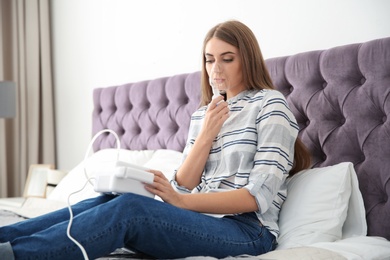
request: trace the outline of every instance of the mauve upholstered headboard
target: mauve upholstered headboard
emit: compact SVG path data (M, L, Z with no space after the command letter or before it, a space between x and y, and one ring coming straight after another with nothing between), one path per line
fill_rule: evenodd
M320 167L332 165L344 161L349 161L353 163L358 176L360 188L364 198L369 235L378 235L390 239L390 203L389 199L390 191L390 38L384 38L360 44L354 44L337 47L322 51L313 51L286 57L275 58L267 60L267 66L277 88L286 96L291 109L296 117L300 127L300 137L312 153L313 167Z
M352 44L319 51L306 52L286 57L268 59L266 63L276 87L286 96L289 104L300 126L300 136L313 155L313 167L322 167L345 161L353 162L357 173L367 213L368 235L380 236L390 239L390 203L389 199L390 189L390 37L359 44ZM198 107L200 94L200 72L186 74L112 87L94 89L93 134L106 128L116 131L121 138L122 148L135 150L152 149L172 149L181 151L185 144L191 113ZM99 137L94 146L95 151L104 148L115 147L115 138L108 134Z
M188 74L183 74L174 76L104 88L98 88L94 90L93 95L94 106L93 117L93 125L92 129L94 134L103 129L107 128L115 131L121 137L121 147L125 149L138 150L168 149L182 151L185 145L191 114L199 107L200 93L200 72ZM114 136L107 133L96 140L94 144L94 151L104 148L115 147L116 143Z

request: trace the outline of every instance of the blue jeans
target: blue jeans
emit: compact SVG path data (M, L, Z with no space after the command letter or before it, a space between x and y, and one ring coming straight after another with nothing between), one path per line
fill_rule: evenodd
M264 227L260 224L254 213L249 213L221 218L216 218L187 210L181 209L166 203L142 196L133 194L126 194L118 196L103 195L96 198L86 200L72 206L74 218L71 230L72 235L86 250L90 259L104 256L119 248L125 247L158 258L178 258L190 256L211 256L219 258L244 254L257 255L273 250L275 246L275 237ZM0 228L0 243L10 241L16 259L84 259L80 250L67 236L66 232L69 220L69 212L66 208L45 215Z

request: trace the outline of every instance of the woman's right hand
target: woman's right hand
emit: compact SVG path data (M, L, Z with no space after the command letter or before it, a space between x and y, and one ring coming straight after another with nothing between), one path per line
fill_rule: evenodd
M225 102L223 96L218 96L211 101L207 108L204 121L201 129L200 136L202 136L209 139L209 141L213 141L220 131L222 126L229 116L229 110L227 102Z
M187 157L177 172L176 176L176 180L179 185L185 187L190 190L194 188L200 183L201 175L205 166L213 141L220 131L223 124L229 116L229 109L227 105L227 102L223 101L223 96L218 97L213 99L208 106L202 127Z

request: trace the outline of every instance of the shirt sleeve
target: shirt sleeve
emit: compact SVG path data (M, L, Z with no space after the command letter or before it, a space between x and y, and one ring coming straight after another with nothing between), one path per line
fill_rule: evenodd
M176 180L176 177L177 169L174 173L174 174L171 181L170 182L172 186L177 192L185 194L186 193L191 193L191 191L185 187L179 185Z
M258 135L257 144L257 150L254 159L254 165L251 171L248 184L244 187L255 197L259 210L259 214L264 214L273 204L277 207L280 207L284 200L278 192L285 181L293 164L294 150L294 146L298 133L299 128L293 115L283 95L277 91L270 91L265 96L256 120L256 126Z

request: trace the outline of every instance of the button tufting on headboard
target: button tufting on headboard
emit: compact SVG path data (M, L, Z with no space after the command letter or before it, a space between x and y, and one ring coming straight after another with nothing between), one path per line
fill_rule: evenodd
M312 51L291 56L270 59L266 61L268 68L276 86L287 98L289 104L301 128L300 137L312 152L314 167L319 167L331 165L344 161L353 162L359 179L367 213L368 231L369 235L378 235L390 239L390 206L387 198L390 192L390 122L386 119L390 113L390 38L384 38L360 44L354 44L337 47L322 51ZM294 92L288 93L284 90L292 88ZM385 220L382 216L388 216Z
M108 128L114 130L119 136L121 140L121 147L125 149L137 150L154 149L170 149L182 151L185 145L190 115L199 107L200 93L200 72L186 74L129 84L104 88L98 88L94 90L93 133L94 134L103 129ZM94 144L94 151L111 147L115 147L115 138L111 134L99 137Z

